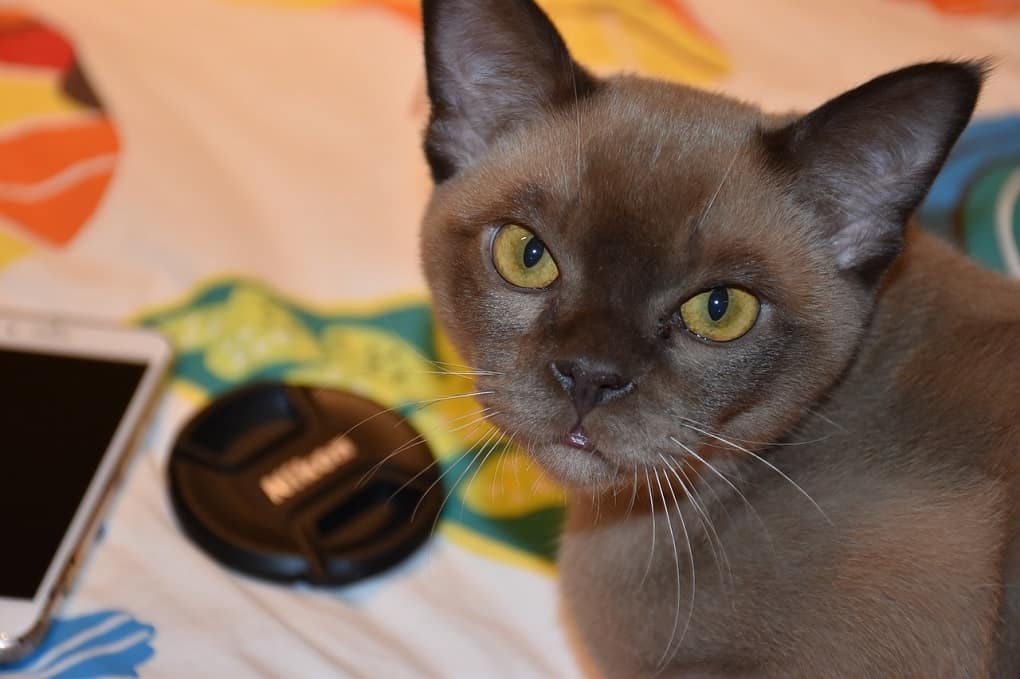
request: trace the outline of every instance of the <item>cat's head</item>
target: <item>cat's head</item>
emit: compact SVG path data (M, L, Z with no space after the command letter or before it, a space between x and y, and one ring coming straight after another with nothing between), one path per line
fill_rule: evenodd
M440 320L467 362L485 373L477 381L493 420L527 447L555 478L574 485L608 485L631 480L634 471L720 440L767 442L780 438L843 373L864 333L883 274L902 249L904 224L923 197L973 109L983 76L981 64L927 63L882 76L800 117L768 116L755 107L683 86L628 77L598 79L573 62L553 25L531 0L424 0L428 88L433 108L424 146L436 184L422 232L423 259Z

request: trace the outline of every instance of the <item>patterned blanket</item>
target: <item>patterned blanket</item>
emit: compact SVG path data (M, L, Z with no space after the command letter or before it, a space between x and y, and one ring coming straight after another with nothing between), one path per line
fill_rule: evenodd
M96 549L42 649L6 673L37 677L150 676L332 676L571 677L587 674L563 629L553 577L563 493L480 421L470 381L436 368L459 360L434 325L417 261L416 227L430 188L418 141L426 113L417 0L176 0L172 2L33 0L0 11L0 305L103 317L154 327L170 337L178 351L174 371L129 478ZM924 226L948 238L986 265L1020 277L1020 2L894 0L743 3L670 0L542 0L579 59L600 72L628 70L719 89L779 109L810 106L885 69L946 54L997 57L998 69L978 112L918 216ZM342 387L403 411L426 437L440 461L448 501L434 538L420 554L390 574L340 592L271 586L227 572L186 541L173 520L165 488L165 463L174 434L197 408L225 389L260 377Z

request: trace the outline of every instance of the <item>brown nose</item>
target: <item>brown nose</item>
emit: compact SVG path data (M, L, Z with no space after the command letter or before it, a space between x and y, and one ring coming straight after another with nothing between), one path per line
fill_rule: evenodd
M634 382L622 376L612 366L586 358L579 358L572 360L553 361L549 366L556 381L570 397L578 415L581 419L595 407L622 397L634 390Z

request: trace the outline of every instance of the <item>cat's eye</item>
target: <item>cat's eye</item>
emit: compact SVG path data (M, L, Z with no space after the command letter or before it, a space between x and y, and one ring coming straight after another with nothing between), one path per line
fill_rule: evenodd
M514 224L508 224L501 227L496 234L492 246L492 259L497 272L508 282L521 288L538 289L549 287L559 276L558 267L545 245L534 233L524 227Z
M681 317L688 330L702 338L717 342L727 342L735 340L746 334L754 325L759 314L760 304L755 296L739 288L719 286L694 296L681 306Z

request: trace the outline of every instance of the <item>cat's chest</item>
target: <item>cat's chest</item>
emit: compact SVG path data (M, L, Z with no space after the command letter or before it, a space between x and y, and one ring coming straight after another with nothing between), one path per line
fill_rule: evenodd
M791 487L776 485L774 491L752 495L753 511L741 502L711 515L715 530L705 533L690 506L683 512L645 514L590 530L567 532L561 547L562 588L570 617L594 660L611 676L653 676L664 665L662 676L864 676L879 667L928 668L928 676L980 676L988 657L1000 592L997 558L1001 536L1001 495L996 487L978 485L949 494L867 477L837 486L804 484L827 512L824 518Z
M561 544L559 563L562 575L562 589L571 620L583 639L590 654L609 676L653 676L667 660L696 664L725 655L736 660L739 652L737 640L744 638L759 616L745 610L743 616L737 615L738 591L747 591L749 586L738 587L731 555L712 538L711 548L706 534L691 516L684 516L689 525L683 528L675 512L668 524L665 514L658 514L654 526L649 515L591 533L566 535ZM694 549L687 550L687 539L693 540Z

